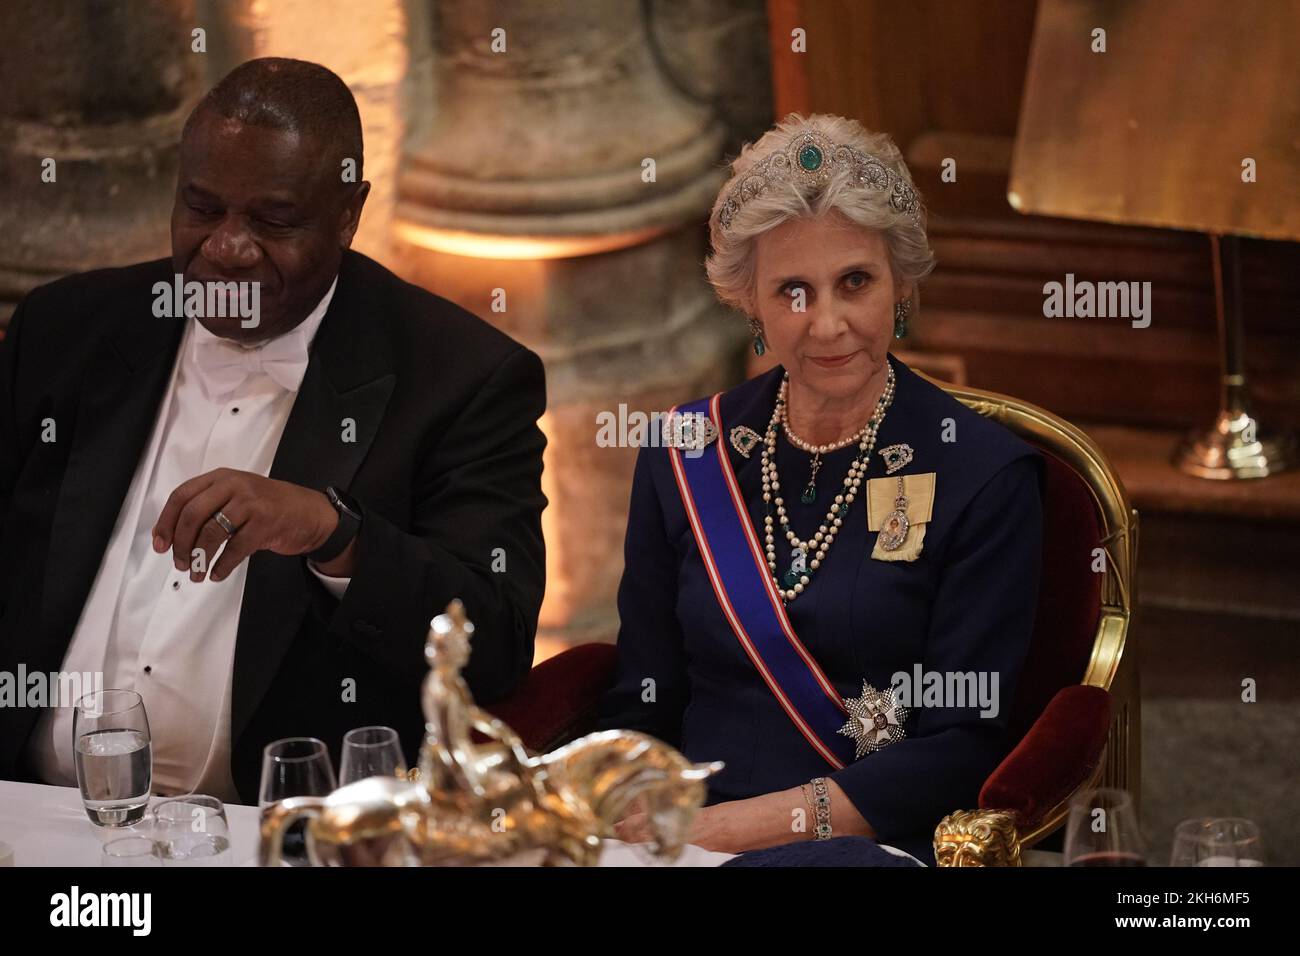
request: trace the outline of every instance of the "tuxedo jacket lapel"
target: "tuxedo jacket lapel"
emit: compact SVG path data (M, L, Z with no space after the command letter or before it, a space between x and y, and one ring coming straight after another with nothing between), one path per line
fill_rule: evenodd
M82 382L75 423L69 423L73 441L53 518L42 605L42 644L37 658L52 669L60 665L99 567L140 458L144 452L165 393L184 328L184 319L155 318L144 302L140 314L124 314L87 370Z
M336 293L313 341L308 365L278 447L269 477L321 491L331 484L347 489L371 446L397 379L388 342L380 342L366 323L366 305L354 280L351 256L345 255ZM232 745L245 728L268 689L299 628L311 597L311 577L302 556L285 556L263 551L251 556L239 622L234 664L231 725ZM356 431L344 441L344 429L349 420Z

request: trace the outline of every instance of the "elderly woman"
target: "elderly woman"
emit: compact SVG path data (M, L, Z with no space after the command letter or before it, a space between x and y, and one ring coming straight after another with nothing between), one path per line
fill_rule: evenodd
M708 275L721 300L749 315L755 352L775 356L778 367L717 396L680 406L669 416L660 446L641 449L634 477L620 591L617 679L602 703L601 726L639 729L680 747L690 759L724 761L690 839L703 847L736 853L804 841L864 836L932 862L931 836L944 813L976 806L980 785L1008 750L1005 727L1035 618L1041 546L1040 457L1031 447L921 378L888 351L915 311L918 283L933 267L924 212L900 153L889 139L843 117L794 114L742 151L712 210ZM624 840L645 837L645 816L633 811L619 825Z

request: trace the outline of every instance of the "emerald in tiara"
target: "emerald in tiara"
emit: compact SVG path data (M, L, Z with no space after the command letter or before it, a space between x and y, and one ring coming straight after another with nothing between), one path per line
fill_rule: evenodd
M771 154L737 179L728 193L719 213L719 223L723 230L729 230L736 215L745 203L760 196L775 184L787 182L826 183L837 169L848 168L853 186L886 192L892 209L919 224L922 208L919 198L910 183L895 173L879 158L851 147L834 143L818 133L808 132L797 136L786 149Z

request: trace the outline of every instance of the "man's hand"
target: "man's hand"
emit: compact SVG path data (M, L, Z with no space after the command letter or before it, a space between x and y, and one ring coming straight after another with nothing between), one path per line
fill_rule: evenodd
M285 556L309 553L324 543L338 523L338 516L324 493L253 473L220 467L182 483L173 490L153 528L153 549L159 554L171 549L176 570L191 569L190 580L197 583L205 579L205 568L214 582L224 579L245 559L258 550L269 550ZM237 530L230 536L212 517L220 510ZM225 548L215 565L209 564L224 542ZM194 549L201 549L203 563L196 566Z

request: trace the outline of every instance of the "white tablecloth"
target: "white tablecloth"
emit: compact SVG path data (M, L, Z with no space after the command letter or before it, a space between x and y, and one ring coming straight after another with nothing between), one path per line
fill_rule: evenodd
M126 828L100 828L93 825L85 814L78 789L0 781L0 842L12 849L14 866L99 866L103 841L127 834ZM255 807L226 805L235 865L253 865L256 855L259 811ZM647 866L648 853L617 841L606 840L600 866ZM718 866L733 856L689 846L672 866L685 867Z

